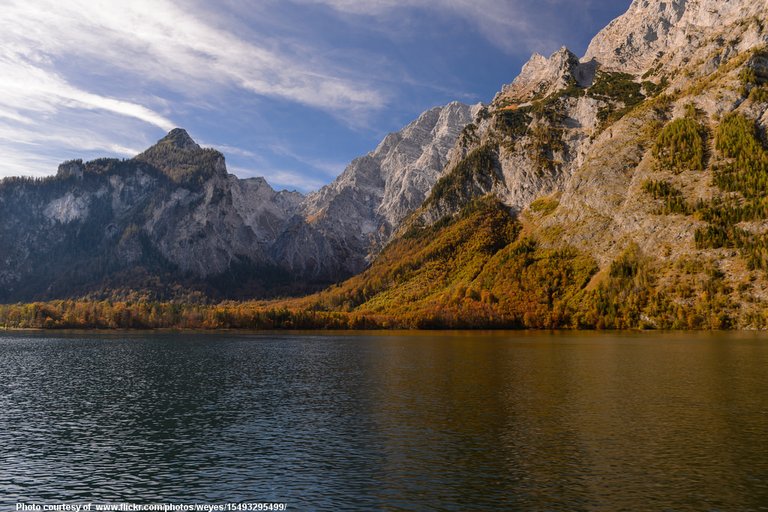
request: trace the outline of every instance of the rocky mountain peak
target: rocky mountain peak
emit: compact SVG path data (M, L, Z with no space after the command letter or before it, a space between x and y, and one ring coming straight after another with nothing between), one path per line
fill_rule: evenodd
M161 170L173 180L180 183L199 182L204 181L214 176L226 177L227 173L223 154L213 149L200 147L183 128L175 128L153 146L136 156L134 160L148 163Z
M574 83L585 86L590 84L594 76L594 63L580 63L579 58L566 47L563 47L548 58L535 52L523 67L520 74L512 83L505 86L495 99L493 103L505 102L518 104L528 102L534 99L547 96Z
M626 13L619 17L598 33L589 46L583 60L588 61L594 59L603 67L612 70L640 74L648 70L666 55L698 46L715 33L722 33L734 42L740 51L760 43L753 35L744 36L729 29L730 26L741 33L751 19L764 19L768 9L768 4L763 0L672 0L668 1L652 0L634 0Z
M174 128L164 137L157 142L158 145L170 145L178 149L187 150L198 150L202 148L191 138L186 130L182 128Z
M275 251L275 260L283 262L294 271L320 279L333 280L359 272L367 266L369 260L389 239L399 223L422 203L442 172L461 132L474 118L481 106L471 106L456 102L429 109L401 130L387 135L374 151L353 161L335 181L306 197L299 209L301 214L278 242Z
M391 212L383 205L394 202L394 196L408 203L405 209L409 212L418 206L442 170L461 130L471 122L480 105L473 107L457 102L429 109L401 130L387 135L374 151L363 157L354 160L334 182L307 197L303 208L307 217L316 217L348 190L365 191L367 208L374 212L377 208L384 217L393 217L395 223L404 216L404 212Z

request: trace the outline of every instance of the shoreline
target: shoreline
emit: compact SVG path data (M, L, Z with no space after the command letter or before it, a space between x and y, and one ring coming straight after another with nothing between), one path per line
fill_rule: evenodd
M0 333L52 333L75 334L109 334L113 333L160 334L307 334L348 335L363 334L385 334L389 335L453 333L476 334L516 333L539 334L565 334L630 333L641 334L694 333L768 333L768 329L641 329L636 328L624 329L569 329L565 328L555 329L477 328L453 328L415 329L401 328L337 329L309 328L303 329L285 329L215 328L208 329L200 328L174 328L170 327L152 328L34 328L0 327Z

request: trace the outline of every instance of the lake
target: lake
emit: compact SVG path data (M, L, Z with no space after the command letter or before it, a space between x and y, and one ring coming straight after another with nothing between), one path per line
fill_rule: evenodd
M15 503L231 503L282 502L298 510L768 510L768 335L748 333L524 333L421 332L417 333L218 333L214 334L144 333L0 333L0 510L15 510Z

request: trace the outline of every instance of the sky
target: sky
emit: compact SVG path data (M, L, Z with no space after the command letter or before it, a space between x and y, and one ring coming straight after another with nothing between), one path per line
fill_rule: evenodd
M39 0L2 0L0 11L0 176L41 176L53 174L62 160L106 157L131 158L156 142L174 127L184 127L200 145L217 148L225 155L229 172L244 178L263 175L274 188L308 192L332 181L354 158L372 151L386 134L400 129L427 109L456 100L468 103L489 102L502 85L512 81L533 52L549 55L564 45L581 56L593 35L628 8L630 0Z

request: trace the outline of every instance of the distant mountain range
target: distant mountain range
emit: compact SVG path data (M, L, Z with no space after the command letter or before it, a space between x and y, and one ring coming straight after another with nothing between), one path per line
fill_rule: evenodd
M64 163L56 177L43 180L7 179L0 186L1 301L150 291L161 296L253 297L305 292L351 278L321 293L280 304L292 311L340 312L379 326L765 328L768 324L768 164L765 130L768 122L768 5L764 2L697 0L635 0L627 12L596 35L582 59L564 47L549 57L534 55L514 81L503 87L490 104L471 107L457 103L428 111L399 133L389 135L372 153L354 161L335 182L308 196L272 190L263 180L240 180L227 174L221 154L200 148L180 129L134 159Z
M473 119L473 108L459 103L429 110L399 132L390 134L373 152L352 162L337 181L306 197L297 192L275 192L263 178L240 179L227 173L224 156L216 150L200 148L183 129L175 129L156 144L131 160L100 159L89 162L73 161L62 163L56 176L44 179L12 178L0 181L0 301L9 302L71 297L116 298L143 296L162 299L184 298L189 300L258 297L307 292L347 278L367 267L368 259L386 243L402 218L419 206L439 176L462 129Z

